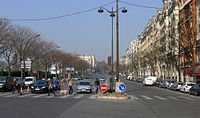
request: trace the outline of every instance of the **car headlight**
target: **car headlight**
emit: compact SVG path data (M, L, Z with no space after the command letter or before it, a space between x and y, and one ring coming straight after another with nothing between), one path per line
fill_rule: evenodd
M32 85L31 88L34 88Z
M47 87L41 87L43 89Z
M91 87L87 87L86 89L91 89Z

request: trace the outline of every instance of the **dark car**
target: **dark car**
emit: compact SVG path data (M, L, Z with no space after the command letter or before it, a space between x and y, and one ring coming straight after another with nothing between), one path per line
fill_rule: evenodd
M171 86L171 88L169 89L173 90L177 91L175 90L180 90L180 86L181 87L183 83L179 82L174 82Z
M44 80L38 80L37 82L32 85L34 86L31 86L31 92L34 93L47 93L48 91L48 81Z
M25 88L25 84L24 80L20 77L13 77L13 79L15 79L18 85L21 85L19 86Z
M189 94L193 94L197 96L200 95L200 84L196 84L192 86L189 91Z
M0 91L5 91L12 90L12 83L13 81L11 77L2 76L4 77L0 77Z
M170 83L169 84L169 80L162 80L159 85L159 87L163 88L167 88L168 87Z

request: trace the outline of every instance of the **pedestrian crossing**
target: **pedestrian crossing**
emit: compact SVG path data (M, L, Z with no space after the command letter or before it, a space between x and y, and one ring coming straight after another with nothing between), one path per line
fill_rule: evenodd
M6 93L0 93L0 98L34 98L32 99L43 98L48 99L52 98L65 99L69 98L76 99L80 99L84 98L85 95L87 97L85 98L93 99L95 95L93 94L78 94L62 95L58 95L56 96L52 95L48 96L48 94L38 94L26 93L22 95L16 94L17 93L13 94L12 94L8 92Z
M165 101L174 100L172 101L177 100L175 101L182 100L186 100L191 101L200 100L200 98L199 97L195 97L183 96L164 96L166 97L155 95L150 96L144 95L138 95L136 96L132 96L133 99L138 100L146 100L150 101L155 100Z

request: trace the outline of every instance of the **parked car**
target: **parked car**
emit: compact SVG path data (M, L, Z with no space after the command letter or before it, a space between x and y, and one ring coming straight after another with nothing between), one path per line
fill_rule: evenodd
M167 88L169 84L169 80L162 80L159 85L159 87L163 88Z
M157 79L155 83L153 84L158 87L161 81L162 80Z
M193 94L197 96L200 95L200 84L194 84L189 90L189 94Z
M21 77L13 77L13 79L15 79L18 85L21 85L19 86L24 88L25 86L24 78L23 80Z
M0 78L0 91L5 91L12 90L12 83L13 81L11 77L3 76L1 77Z
M174 84L172 83L175 83L175 80L170 80L168 85L167 88L170 89L172 88L170 87Z
M156 77L150 76L146 78L143 80L143 85L151 85L152 86L156 81Z
M142 78L137 78L136 82L142 83L144 79Z
M170 89L173 90L177 90L175 91L180 90L181 87L183 83L179 82L174 82L171 87Z
M90 82L88 81L82 81L78 83L77 88L77 93L84 92L92 92L92 86Z
M38 80L38 81L34 83L31 87L31 92L34 93L47 93L48 91L48 81L44 80Z
M195 84L191 82L184 82L180 89L181 92L189 92L190 88Z
M30 86L28 87L32 86L35 81L36 83L36 78L34 77L27 77L24 79L25 83L25 87L27 87Z

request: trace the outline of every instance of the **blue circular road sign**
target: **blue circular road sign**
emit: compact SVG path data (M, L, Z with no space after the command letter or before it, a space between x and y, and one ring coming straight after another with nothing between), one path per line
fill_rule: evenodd
M120 84L119 86L119 90L123 92L124 92L126 88L125 84Z

